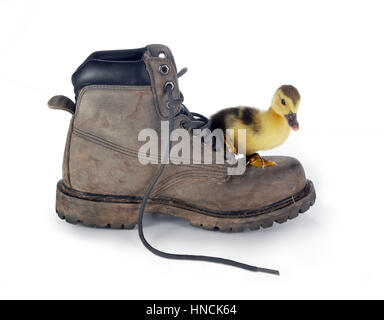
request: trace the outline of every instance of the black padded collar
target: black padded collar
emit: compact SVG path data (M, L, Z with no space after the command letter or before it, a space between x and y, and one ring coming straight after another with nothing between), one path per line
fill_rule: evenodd
M150 85L150 80L143 58L146 48L142 48L138 49L105 51L100 51L92 53L79 67L75 72L72 77L76 99L81 89L86 86L98 84L103 85Z

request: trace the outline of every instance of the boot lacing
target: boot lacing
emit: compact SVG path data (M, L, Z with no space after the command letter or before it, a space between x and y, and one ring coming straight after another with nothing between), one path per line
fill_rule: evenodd
M169 157L171 146L171 134L174 127L175 111L175 107L181 106L179 113L186 114L190 121L185 121L183 125L186 129L193 128L204 129L210 127L210 121L204 116L200 114L191 112L182 104L184 99L180 92L180 99L174 99L172 93L174 86L173 82L168 82L165 86L168 96L167 108L169 109L169 128L168 145L163 159L165 160L160 166L157 172L148 186L142 200L141 206L139 211L138 224L139 237L145 247L154 254L164 258L183 260L193 260L219 263L236 267L255 272L263 272L278 275L280 273L276 270L261 268L232 260L218 257L195 255L174 254L161 251L151 246L145 238L143 230L143 217L146 204L153 189L164 170ZM176 75L179 77L183 75L188 70L184 68Z

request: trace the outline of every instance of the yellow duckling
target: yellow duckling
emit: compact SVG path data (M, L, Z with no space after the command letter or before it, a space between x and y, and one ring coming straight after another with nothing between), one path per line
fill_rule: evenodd
M224 109L218 112L211 117L211 131L220 128L225 132L226 129L234 129L234 138L233 145L227 139L226 143L231 145L236 154L238 149L246 151L247 162L254 166L261 167L269 166L275 164L274 162L261 158L257 152L263 150L268 150L276 147L282 144L289 136L291 129L296 131L300 128L296 117L300 102L300 95L297 89L291 85L283 85L277 89L273 96L270 108L264 111L249 107L237 107ZM244 141L238 141L237 129L246 129L246 146L244 146Z

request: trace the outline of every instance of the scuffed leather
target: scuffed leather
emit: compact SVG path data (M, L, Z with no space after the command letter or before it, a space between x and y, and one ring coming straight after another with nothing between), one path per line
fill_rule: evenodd
M168 110L165 106L167 100L166 93L162 90L165 81L173 81L175 85L174 95L179 95L176 74L176 68L173 57L169 54L165 60L157 57L159 51L170 50L157 44L144 54L144 60L150 74L152 86L124 86L98 85L84 87L79 96L70 137L67 141L67 149L68 166L66 172L71 187L79 191L100 194L142 196L160 165L153 164L143 165L138 161L138 151L143 142L138 142L138 133L145 128L152 128L160 135L160 121L167 119ZM276 166L264 168L248 167L242 176L227 176L228 164L185 164L179 165L169 164L152 192L151 197L163 197L179 200L198 207L224 211L253 210L282 200L302 190L306 183L305 173L300 163L295 159L288 157L266 157L277 162ZM169 75L163 75L156 71L163 62L170 66ZM175 121L175 127L179 126L181 120L185 119L185 115L178 115Z

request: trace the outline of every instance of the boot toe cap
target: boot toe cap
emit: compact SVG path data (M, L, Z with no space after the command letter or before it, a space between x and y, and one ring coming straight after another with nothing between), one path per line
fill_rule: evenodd
M265 157L265 159L276 162L276 165L263 168L248 166L245 173L239 176L232 176L230 180L237 192L235 193L240 193L245 199L243 205L249 209L268 205L285 199L301 191L305 186L307 181L304 170L300 162L296 159L291 157L277 156L271 156L269 157Z

